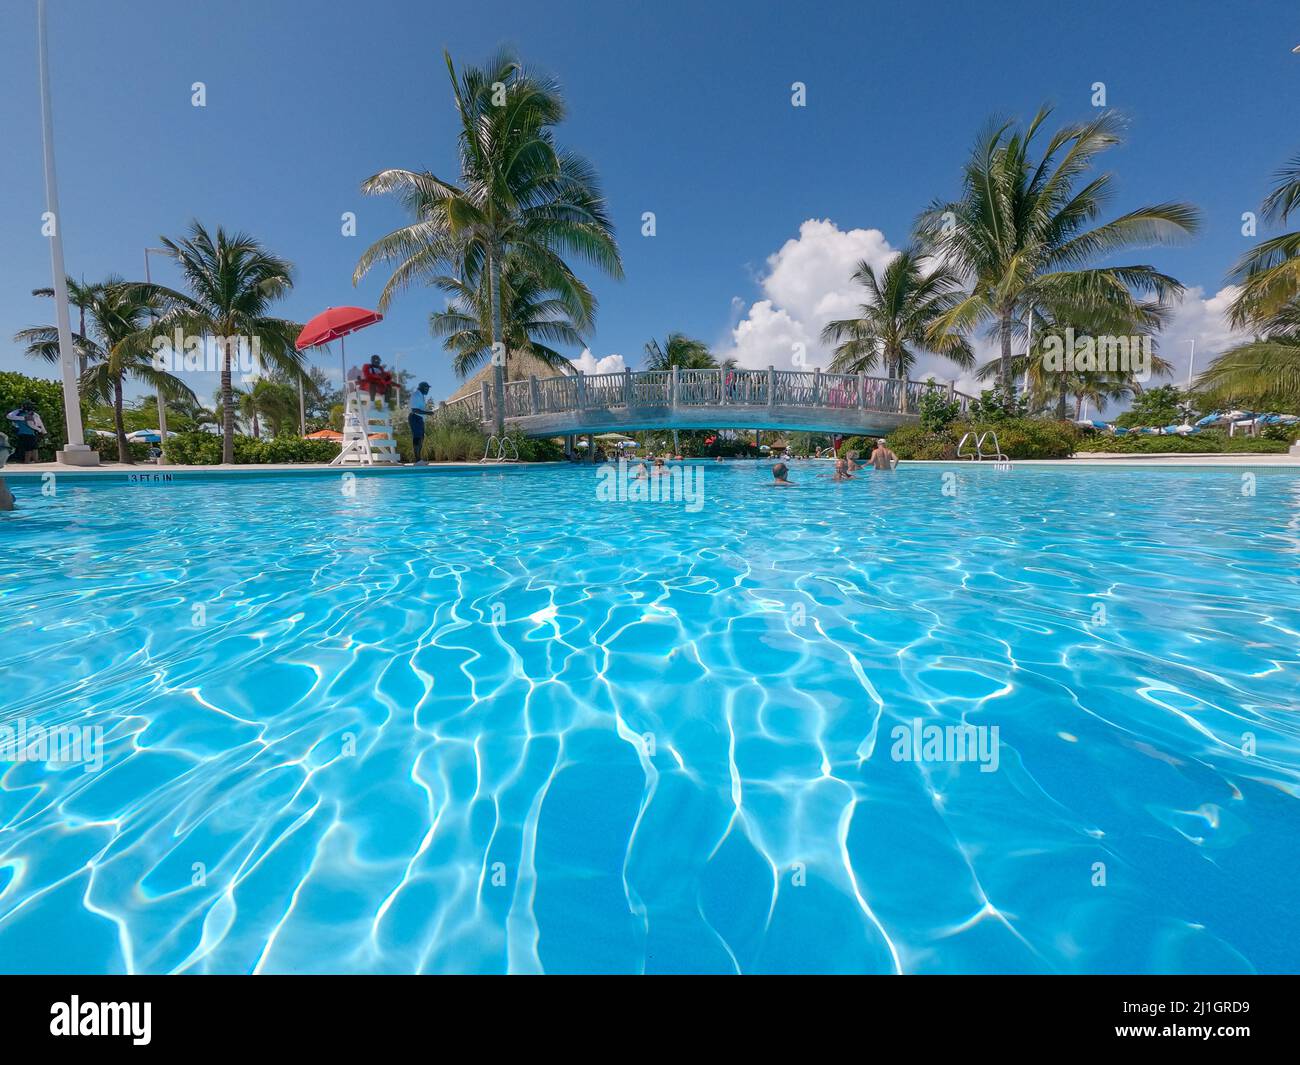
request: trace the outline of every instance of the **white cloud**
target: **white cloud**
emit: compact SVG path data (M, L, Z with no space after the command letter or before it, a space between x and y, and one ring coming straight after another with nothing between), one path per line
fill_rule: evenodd
M1151 386L1173 383L1183 388L1187 382L1191 343L1195 341L1194 375L1203 371L1215 357L1235 345L1250 340L1250 333L1230 328L1227 317L1228 307L1239 291L1235 286L1227 286L1206 299L1200 287L1188 287L1181 303L1174 309L1169 321L1158 337L1158 354L1174 366L1169 376L1151 380Z
M570 360L574 368L587 374L621 373L625 367L625 360L621 354L611 354L598 359L593 356L589 349L584 348L581 354L575 359Z
M822 327L831 320L852 316L865 295L851 277L858 263L864 259L880 272L897 253L879 229L841 230L833 221L810 219L801 224L798 237L789 240L766 260L766 270L759 280L762 297L745 308L744 300L732 300L742 314L731 331L730 341L714 353L721 359L732 357L743 367L791 369L797 345L804 345L808 368L830 366L830 348L819 340ZM1206 298L1202 289L1193 286L1174 310L1159 340L1159 353L1173 365L1172 374L1151 383L1186 383L1191 340L1196 339L1195 372L1202 371L1214 356L1247 337L1227 326L1226 309L1237 291L1229 286ZM930 376L942 381L956 379L958 389L975 395L988 384L977 381L973 371L963 372L941 356L921 352L911 375L920 380ZM971 339L978 367L997 355L997 344L981 332Z
M818 339L822 328L830 320L850 316L862 301L861 289L851 279L858 263L864 259L879 271L897 254L879 229L842 230L831 220L808 219L801 224L798 237L790 239L766 261L767 270L759 281L764 298L753 303L732 330L731 345L716 353L719 358L735 358L742 367L792 369L796 345L803 344L809 367L830 365L829 348Z

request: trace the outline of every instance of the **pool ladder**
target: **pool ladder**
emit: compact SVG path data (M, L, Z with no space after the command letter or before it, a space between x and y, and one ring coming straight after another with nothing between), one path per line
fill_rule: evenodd
M507 437L499 437L493 434L487 440L483 457L480 459L480 463L499 462L515 462L520 461L517 448L512 440ZM492 453L495 445L495 454Z
M1005 462L1009 459L1002 451L995 432L991 430L986 430L977 436L974 432L966 432L960 440L957 450L957 458L964 458L974 461L981 461L986 458L995 459L1000 462ZM963 453L963 448L973 437L975 441L975 453ZM984 442L990 438L992 439L992 451L986 455L984 449Z

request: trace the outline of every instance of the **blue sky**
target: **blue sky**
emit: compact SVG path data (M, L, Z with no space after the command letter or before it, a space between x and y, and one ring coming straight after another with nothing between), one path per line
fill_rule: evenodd
M572 113L559 136L597 165L626 257L625 281L589 276L602 306L590 351L639 364L646 339L680 329L758 364L851 295L846 276L853 257L883 255L905 243L912 218L930 198L954 193L962 159L980 126L993 114L1026 116L1051 101L1064 122L1089 116L1093 82L1105 82L1108 104L1130 117L1128 140L1107 162L1120 176L1116 211L1161 199L1189 199L1205 211L1204 232L1189 246L1138 253L1194 289L1163 350L1185 367L1185 340L1197 336L1201 354L1224 342L1219 294L1229 265L1252 243L1240 233L1242 211L1257 210L1273 171L1300 148L1294 101L1300 84L1300 11L1282 2L1227 5L1208 0L1150 5L1110 2L723 4L495 3L457 8L397 0L261 0L189 5L153 0L50 0L51 63L66 259L74 276L142 275L142 247L183 231L191 218L248 231L297 264L297 285L282 311L301 320L331 304L376 304L381 278L351 286L352 268L367 242L404 220L396 204L360 195L359 181L387 165L453 171L454 127L442 50L475 63L504 43L560 78ZM0 368L52 374L28 360L10 338L16 329L47 320L53 308L29 292L50 282L41 168L34 0L6 0L0 26L0 190ZM435 292L411 291L349 350L395 356L443 395L455 385L447 360L427 333L427 313L442 304ZM344 210L359 216L355 239L339 233ZM790 106L794 81L807 85L807 107ZM644 211L656 214L657 236L639 235ZM193 82L206 83L207 107L191 106ZM169 264L155 259L156 280L176 281Z

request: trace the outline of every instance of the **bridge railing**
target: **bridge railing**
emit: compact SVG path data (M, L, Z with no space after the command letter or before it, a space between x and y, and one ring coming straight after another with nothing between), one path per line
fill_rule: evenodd
M507 382L503 396L505 418L612 409L646 410L669 407L754 406L865 410L881 413L918 414L921 398L929 391L940 390L958 404L960 414L967 415L973 398L946 384L853 374L824 373L819 370L756 370L721 367L716 368L564 375ZM489 422L498 408L490 380L471 394L439 406L434 416Z

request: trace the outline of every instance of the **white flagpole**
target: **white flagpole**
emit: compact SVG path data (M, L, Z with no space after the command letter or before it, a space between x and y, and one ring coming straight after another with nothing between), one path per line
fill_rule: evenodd
M59 461L72 465L94 465L98 463L98 454L85 445L70 325L70 318L62 242L63 221L59 209L55 168L47 48L46 0L38 0L37 8L40 89L43 126L44 170L47 209L51 229L50 242L67 439L64 450L58 453Z

